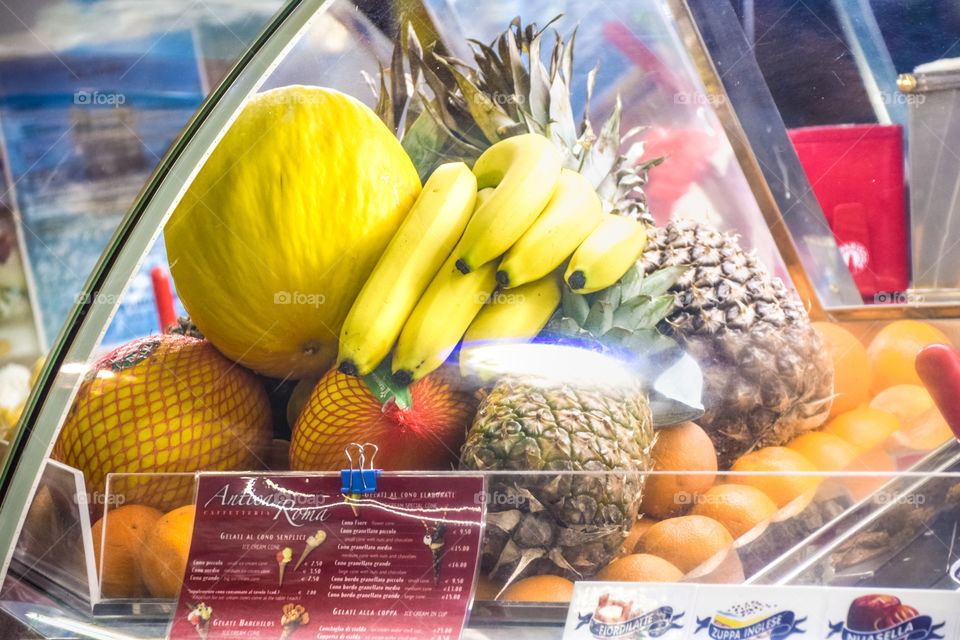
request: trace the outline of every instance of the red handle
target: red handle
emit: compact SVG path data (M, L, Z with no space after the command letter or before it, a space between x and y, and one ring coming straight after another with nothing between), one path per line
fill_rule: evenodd
M917 372L941 413L957 439L960 440L960 354L951 346L939 342L925 346L916 356L915 367Z
M158 266L151 269L151 276L156 308L162 333L168 333L169 328L176 325L177 321L176 312L173 299L173 293L169 277L167 271L162 267Z

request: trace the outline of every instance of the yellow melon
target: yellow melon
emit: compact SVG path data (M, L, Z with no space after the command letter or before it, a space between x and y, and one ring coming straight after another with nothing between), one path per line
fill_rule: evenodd
M258 94L247 104L199 172L163 230L175 288L195 325L224 355L260 373L278 378L320 377L336 359L338 333L351 304L422 188L415 168L398 141L370 108L353 98L328 88L289 86Z
M102 504L107 473L159 473L207 470L247 470L257 467L272 434L271 416L268 396L256 376L222 356L206 341L175 335L162 335L137 340L120 347L97 362L81 386L52 452L54 458L83 471L88 491ZM160 479L134 477L118 487L111 485L112 500L149 505L164 511L192 501L193 479Z

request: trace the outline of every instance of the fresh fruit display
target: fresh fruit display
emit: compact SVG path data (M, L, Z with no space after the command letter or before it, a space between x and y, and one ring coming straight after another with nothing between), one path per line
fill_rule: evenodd
M832 362L800 301L776 278L772 278L755 256L742 250L734 236L720 232L701 222L677 220L649 232L643 260L647 274L672 264L691 266L669 290L676 297L676 307L659 326L702 364L704 379L703 402L707 413L697 421L712 436L722 468L727 468L740 454L765 446L784 444L797 435L820 426L829 415L833 385Z
M553 194L560 177L561 163L560 153L548 139L541 135L523 134L496 142L481 154L473 166L478 188L496 188L488 200L478 206L454 252L457 269L466 274L500 256L513 246L530 227L541 213Z
M573 291L580 293L591 293L614 285L637 260L643 250L646 239L646 233L642 224L637 221L615 215L604 215L596 227L576 250L571 258L564 275L564 279Z
M371 442L379 447L376 462L378 468L393 470L427 469L448 470L456 464L456 456L473 416L476 404L471 395L456 388L437 371L410 385L411 407L400 408L395 401L377 397L361 378L345 375L333 367L315 386L294 427L290 448L290 467L294 470L338 470L344 467L344 447L352 442Z
M549 202L531 226L506 253L501 261L497 274L497 281L503 288L513 288L546 276L574 253L602 220L602 206L593 187L580 173L563 168L555 190ZM618 279L626 269L622 269L617 276ZM632 259L626 266L633 264Z
M388 354L415 305L454 248L474 210L477 194L477 180L464 162L443 164L433 172L397 233L393 237L352 305L340 333L338 364L341 371L350 375L365 375L373 371Z
M492 475L487 489L499 499L490 504L482 552L482 567L490 577L508 582L524 576L548 573L574 578L591 577L612 559L636 520L643 482L642 472L650 468L649 454L653 438L650 411L645 394L640 387L580 384L576 386L552 379L510 375L500 378L482 401L459 457L461 469L492 471L615 471L607 476L533 474L526 476Z
M175 288L195 324L211 343L226 356L262 374L282 379L323 374L336 360L338 333L354 300L422 187L416 169L390 130L362 102L331 89L290 85L253 96L204 164L163 230Z
M103 496L107 473L161 473L206 470L254 470L271 437L270 407L265 391L253 374L226 359L208 342L176 335L159 335L133 341L113 351L94 364L80 388L52 451L53 458L83 471L88 492ZM167 509L189 502L193 491L191 480L138 477L126 478L123 489L125 501Z
M587 74L583 118L573 118L573 35L544 50L543 31L515 20L489 47L472 41L473 63L453 59L443 41L421 45L412 26L401 27L389 70L382 70L375 109L332 89L293 85L253 96L200 170L164 229L175 286L194 324L180 321L175 333L131 342L98 361L82 383L52 455L83 472L90 492L103 492L106 474L259 470L276 454L293 471L343 470L347 445L377 445L376 469L484 472L488 489L478 594L504 601L570 601L574 580L653 581L741 581L749 556L741 550L807 507L831 471L886 469L904 449L932 448L951 434L912 367L918 348L947 337L928 324L904 320L882 327L871 342L838 324L811 322L801 300L731 233L684 217L657 227L643 195L649 171L665 159L646 159L636 129L622 132L619 97L596 130L588 117L596 71ZM195 510L189 506L193 480L136 477L121 486L127 503L95 526L105 595L175 597L181 585ZM302 553L285 542L270 551L273 587L305 577L293 571L326 540L327 531L312 529ZM838 479L837 501L861 497L876 484ZM441 518L426 540L437 562L442 546ZM889 609L884 620L910 613Z

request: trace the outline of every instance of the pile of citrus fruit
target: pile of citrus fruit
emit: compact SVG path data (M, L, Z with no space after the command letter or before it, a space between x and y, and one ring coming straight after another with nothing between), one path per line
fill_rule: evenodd
M640 518L621 547L619 555L596 576L595 580L673 582L694 571L701 577L715 572L709 580L742 581L736 548L758 537L769 522L789 518L806 508L827 473L842 471L864 471L863 477L847 476L840 480L854 499L862 499L886 480L885 475L897 470L891 452L922 452L938 447L953 435L915 371L913 362L919 350L930 343L951 343L945 334L930 324L909 319L889 323L864 344L854 333L834 323L815 323L833 359L835 382L832 408L826 423L789 441L785 446L763 447L739 457L727 474L718 474L717 457L709 436L697 424L687 423L659 429L652 453L656 472L647 477ZM499 595L500 600L568 601L574 584L556 576L534 576L514 583Z
M185 573L195 512L194 505L180 507L165 514L149 505L128 504L110 510L92 526L96 565L101 577L101 596L105 598L134 598L138 597L177 598Z

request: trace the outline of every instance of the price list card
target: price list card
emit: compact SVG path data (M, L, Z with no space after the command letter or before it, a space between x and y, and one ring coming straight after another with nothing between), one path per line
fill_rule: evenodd
M418 640L453 640L460 636L468 608L478 560L483 518L483 477L470 475L444 476L385 474L377 479L377 491L367 494L342 494L340 476L202 474L199 481L196 517L185 579L171 629L171 638L212 640L242 638L309 640Z

